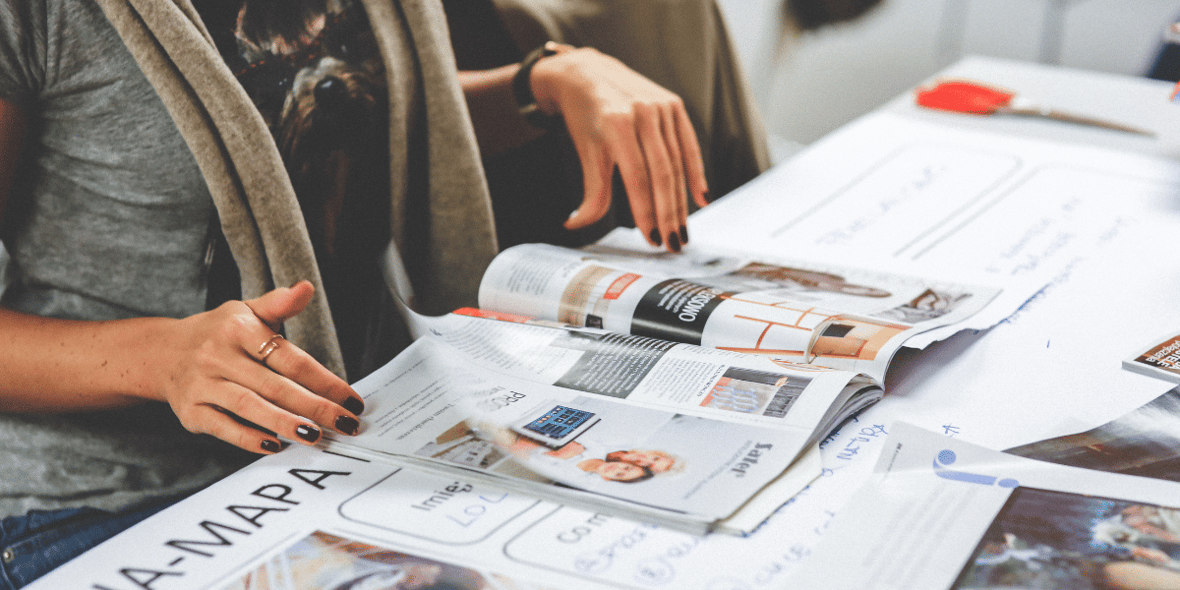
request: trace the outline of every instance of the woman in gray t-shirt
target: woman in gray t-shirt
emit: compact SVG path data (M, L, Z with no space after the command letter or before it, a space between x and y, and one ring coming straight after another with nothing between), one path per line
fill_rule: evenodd
M355 435L364 404L345 381L280 335L284 322L302 311L314 293L306 280L247 301L231 300L208 310L209 275L221 226L202 172L164 104L97 3L65 0L0 0L0 240L0 414L0 586L20 587L56 564L28 548L57 539L59 523L94 522L89 539L66 538L71 549L57 552L62 561L159 508L162 502L185 495L237 468L256 453L277 453L284 439L313 445L325 430ZM536 54L522 94L511 92L517 65L461 76L472 110L524 131L508 136L527 139L541 133L516 114L517 102L564 122L585 160L588 199L571 219L571 226L593 222L610 203L609 179L616 166L622 171L637 224L653 243L677 249L683 241L688 198L704 204L706 188L696 140L679 99L598 52L561 46ZM239 16L235 2L196 2L218 11L205 20L255 28L234 31L240 53L228 57L243 84L267 67L324 58L343 25L364 17L358 6L346 0L299 0L308 34L285 37L277 25ZM336 228L331 203L301 202L321 265L347 279L352 271L330 267L338 248L351 248ZM396 116L408 121L403 152L418 153L427 138L419 96L422 80L394 75L401 87L387 88ZM281 115L270 112L264 76L261 89L247 86L284 150ZM391 39L405 72L415 72L413 42L395 23ZM323 79L307 92L324 103L338 98L342 86ZM403 173L410 191L422 183L410 161ZM403 4L402 9L442 14L427 1ZM365 353L363 344L348 349L341 334L346 360ZM332 311L342 326L351 310L337 306ZM265 0L245 0L267 15ZM324 47L300 47L295 39L310 40Z

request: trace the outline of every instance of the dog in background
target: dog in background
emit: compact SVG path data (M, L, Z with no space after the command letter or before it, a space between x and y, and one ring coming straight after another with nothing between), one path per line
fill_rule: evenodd
M245 0L238 14L235 33L241 60L237 77L258 108L272 132L301 206L344 348L364 339L368 315L362 311L376 305L374 293L384 289L378 266L381 254L389 240L389 118L385 67L364 10L357 0Z

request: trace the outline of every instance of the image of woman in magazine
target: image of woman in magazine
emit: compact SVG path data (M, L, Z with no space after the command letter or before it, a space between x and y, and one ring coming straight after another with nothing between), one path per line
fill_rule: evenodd
M588 459L578 462L577 467L587 474L594 474L606 481L625 483L635 483L649 480L656 475L650 468L622 461L615 461L599 459Z
M657 474L679 471L684 468L683 460L673 455L663 451L652 449L631 449L614 451L606 455L606 461L619 461L629 463L646 468Z
M555 475L567 474L575 481L585 474L595 474L607 481L627 482L631 483L648 480L655 476L683 466L682 460L669 453L654 449L635 449L604 452L605 448L618 448L604 445L585 435L555 449L550 449L517 434L511 448L514 455L523 456L525 464L537 464L547 471L551 469Z
M645 481L659 475L682 470L684 466L683 460L664 451L653 449L629 449L609 452L603 459L592 458L579 461L577 465L580 470L600 475L604 480L632 482Z

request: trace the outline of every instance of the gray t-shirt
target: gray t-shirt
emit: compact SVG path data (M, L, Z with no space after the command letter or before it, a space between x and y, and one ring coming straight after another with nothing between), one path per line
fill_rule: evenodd
M0 94L24 109L31 124L1 233L15 266L2 302L6 307L37 315L97 320L141 316L185 317L204 310L206 257L214 209L208 190L191 154L154 91L95 2L61 0L1 0L0 13Z
M146 316L184 317L204 310L210 236L216 222L212 201L195 161L161 102L96 3L83 0L0 0L0 96L21 106L29 121L22 155L0 229L10 259L1 275L2 305L21 312L50 317L99 320ZM52 415L0 414L0 517L32 509L85 505L115 510L152 496L190 491L238 468L249 456L213 438L186 433L167 406L155 403L132 408L91 413Z

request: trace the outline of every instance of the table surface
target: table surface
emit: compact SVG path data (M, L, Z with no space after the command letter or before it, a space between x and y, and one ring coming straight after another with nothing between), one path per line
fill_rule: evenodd
M186 558L167 542L179 538L209 538L199 523L230 519L225 505L266 501L249 493L287 477L288 461L309 467L336 459L298 447L268 459L128 531L35 584L34 588L85 587L128 587L128 572L161 572L155 589L223 587L258 559L287 546L311 527L341 531L456 563L478 563L492 571L520 572L521 577L551 576L555 588L578 582L584 576L634 587L640 578L585 574L571 565L591 547L564 547L537 531L583 528L602 540L619 539L608 548L616 570L630 563L639 571L679 576L680 583L717 589L776 587L788 582L790 568L810 552L857 483L865 477L892 421L902 419L936 431L963 417L964 431L944 431L997 448L1038 439L1053 430L1082 429L1116 417L1168 390L1167 384L1121 371L1119 350L1136 347L1170 329L1180 329L1180 308L1169 299L1180 287L1180 249L1165 248L1172 233L1131 237L1163 246L1149 265L1104 258L1101 252L1044 295L1042 304L1022 312L1021 319L991 330L959 335L898 357L887 379L888 396L857 423L845 427L824 450L825 474L752 537L699 539L566 509L547 507L504 508L503 523L464 543L434 542L431 527L416 527L408 534L398 533L405 519L386 509L387 527L342 519L341 502L326 492L309 497L301 487L300 505L286 505L262 519L265 525L231 540L233 547L209 547L210 559ZM1061 109L1111 118L1159 132L1155 139L1021 117L979 117L931 111L914 106L908 93L878 110L913 122L1066 146L1092 146L1144 159L1128 164L1175 172L1172 187L1180 186L1180 105L1169 103L1170 84L993 59L970 58L948 69L939 77L962 77L1003 86ZM1119 310L1115 326L1071 333L1073 342L1046 344L1045 332L1063 320L1097 324L1112 296L1143 307ZM1150 228L1180 229L1180 191L1179 187L1158 220ZM1012 375L1029 368L1019 363L1042 363L1029 392ZM394 477L380 503L392 507L406 493ZM355 467L356 475L384 482L392 476L373 465ZM1106 272L1115 277L1114 289L1094 289L1094 281ZM987 416L1000 416L1004 437L987 431ZM994 392L1001 390L1012 408L996 410ZM350 501L364 500L367 488L347 492ZM863 439L864 451L852 458L851 443ZM982 414L974 430L964 426ZM330 485L351 485L336 477ZM822 141L811 149L826 150Z
M1165 173L1180 182L1180 103L1171 102L1172 83L991 58L972 57L961 61L922 85L930 84L938 80L960 78L996 85L1059 110L1109 119L1157 133L1155 138L1039 118L1001 115L978 116L941 112L917 106L911 94L901 95L879 109L914 121L1071 146L1091 146L1113 152L1145 156L1147 161L1156 160ZM1100 293L1071 292L1067 285L1047 301L1063 307L1084 308L1086 298L1095 306L1111 304L1110 298L1144 302L1140 308L1126 312L1124 323L1093 334L1093 340L1120 340L1125 347L1135 340L1145 344L1171 330L1180 330L1180 306L1169 304L1173 279L1180 271L1180 261L1175 254L1163 254L1157 263L1148 265L1141 258L1122 265L1110 261L1092 263L1112 266L1101 272L1126 273L1125 286ZM1059 412L1030 407L1031 414L1042 420L1055 413L1062 424L1042 424L1046 434L1061 434L1118 417L1170 388L1165 383L1146 381L1116 371L1120 358L1110 359L1097 356L1058 360L1063 364L1045 367L1046 382L1055 374L1062 385L1094 400L1101 409L1073 403L1057 393L1046 393L1039 404L1061 403ZM935 405L952 380L970 379L964 366L978 359L994 360L1003 353L995 349L1011 347L1021 340L1037 338L1027 333L1023 336L963 335L926 355L916 355L910 367L903 358L889 381L892 390L928 408ZM1127 398L1107 401L1111 392L1091 391L1076 380L1088 373L1114 374L1133 391ZM939 378L933 376L951 358L954 365ZM1166 244L1166 237L1161 235L1157 242ZM1011 333L1018 330L1010 326L1003 326ZM1170 202L1180 203L1179 193ZM1003 342L987 343L988 338ZM1100 350L1108 357L1112 351ZM1026 332L1041 334L1030 328Z

